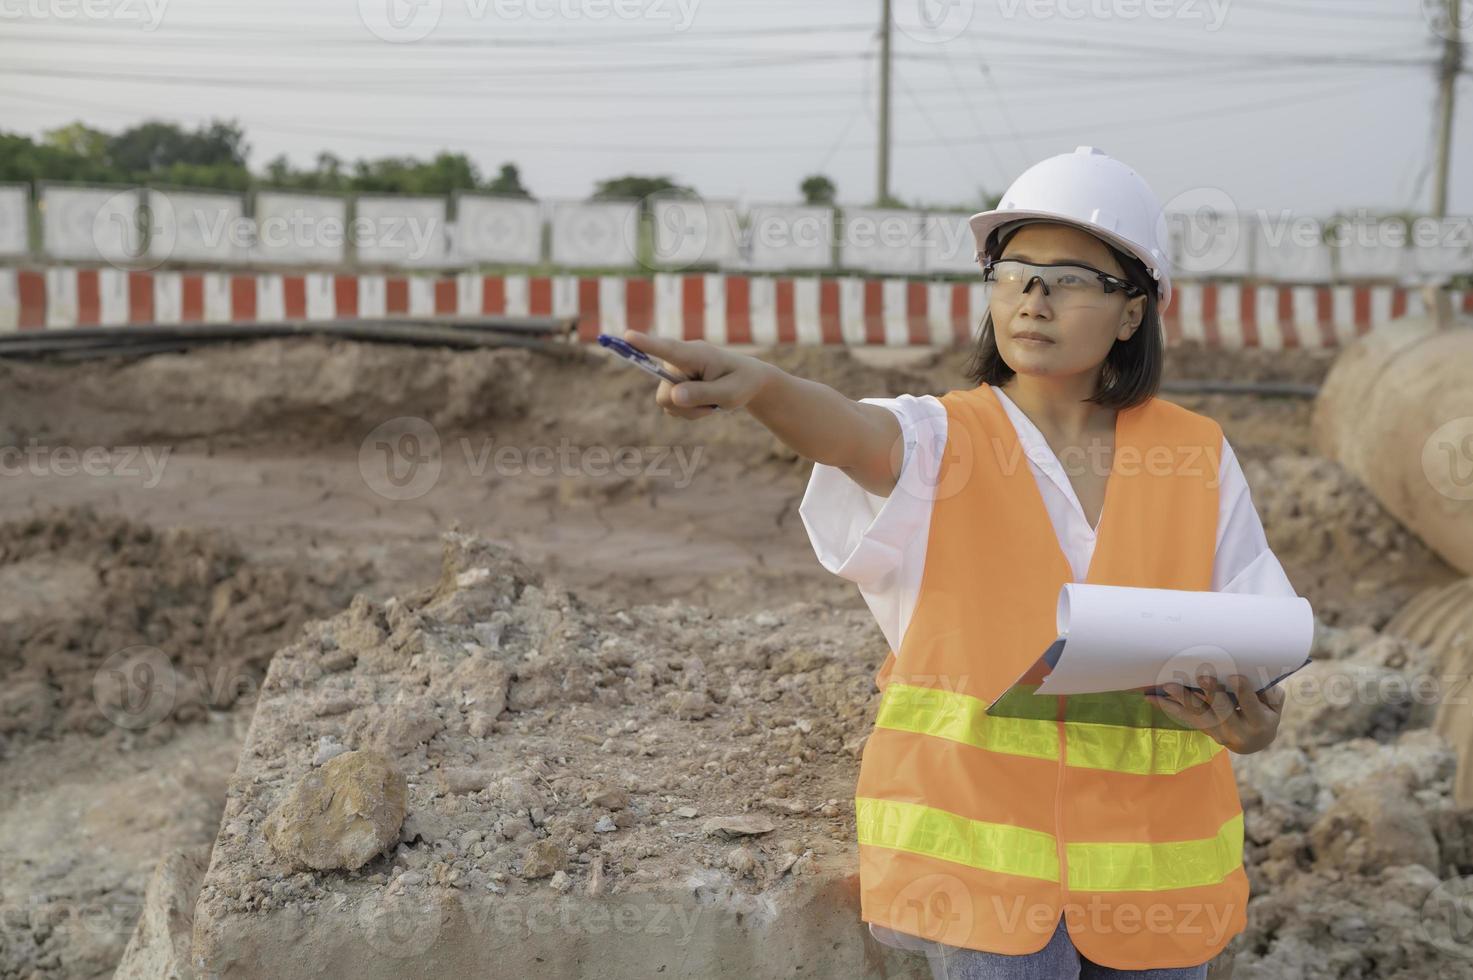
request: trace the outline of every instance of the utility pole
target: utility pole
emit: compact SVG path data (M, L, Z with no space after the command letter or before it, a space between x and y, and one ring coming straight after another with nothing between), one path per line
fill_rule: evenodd
M877 176L877 206L884 206L889 199L890 133L892 0L882 0L881 49L881 66Z
M1442 54L1439 64L1439 122L1435 180L1433 188L1432 216L1440 221L1446 218L1454 99L1457 78L1461 70L1462 52L1460 33L1465 26L1461 22L1459 6L1460 0L1444 0L1446 18ZM1449 292L1434 285L1429 290L1435 295L1426 295L1428 308L1432 312L1436 330L1449 329L1454 323Z

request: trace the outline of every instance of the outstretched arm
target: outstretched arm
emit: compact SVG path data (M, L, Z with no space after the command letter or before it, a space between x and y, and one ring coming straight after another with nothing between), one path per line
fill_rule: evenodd
M693 420L713 413L712 405L725 409L743 408L790 448L804 458L841 469L868 492L887 497L895 486L904 459L900 425L890 410L851 399L827 385L795 376L759 359L730 351L705 341L679 341L631 331L623 335L632 346L664 361L693 380L676 385L661 379L655 401L669 415Z

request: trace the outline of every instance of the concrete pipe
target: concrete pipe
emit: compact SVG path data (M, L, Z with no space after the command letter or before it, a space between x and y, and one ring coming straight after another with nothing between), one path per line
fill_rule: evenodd
M1334 362L1313 408L1313 440L1321 453L1341 463L1367 486L1383 506L1451 565L1466 574L1473 574L1473 321L1461 318L1449 329L1438 332L1427 318L1405 318L1371 332L1348 347Z
M1415 597L1386 624L1384 632L1418 644L1432 651L1432 669L1437 681L1438 704L1433 728L1456 749L1458 761L1453 790L1459 806L1473 806L1473 577L1424 591Z

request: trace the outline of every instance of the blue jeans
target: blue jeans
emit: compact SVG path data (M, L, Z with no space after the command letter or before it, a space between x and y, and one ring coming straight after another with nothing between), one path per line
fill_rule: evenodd
M928 958L935 980L1204 980L1208 972L1208 963L1187 967L1135 970L1121 970L1102 966L1089 961L1076 950L1067 931L1065 919L1061 916L1055 932L1046 946L1035 953L1019 955L992 953L929 942L922 947Z

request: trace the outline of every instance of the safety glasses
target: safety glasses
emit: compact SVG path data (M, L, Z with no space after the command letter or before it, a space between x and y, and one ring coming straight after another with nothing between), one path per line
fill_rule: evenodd
M993 296L1003 301L1013 301L1021 298L1036 280L1040 282L1045 296L1057 305L1074 307L1100 305L1108 294L1120 289L1128 298L1144 294L1144 289L1128 281L1081 263L1038 264L1015 259L989 259L982 262L983 281L993 283Z

